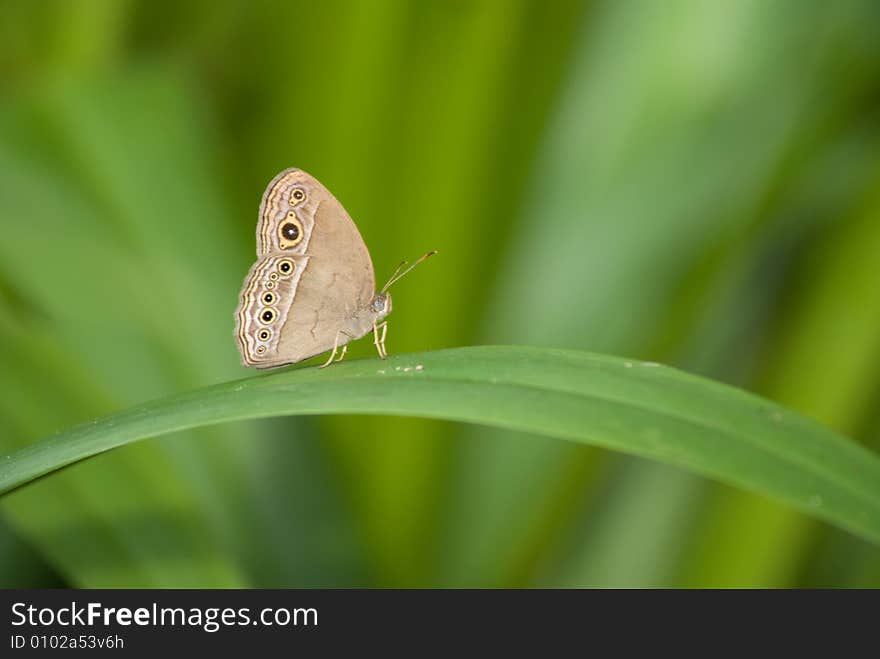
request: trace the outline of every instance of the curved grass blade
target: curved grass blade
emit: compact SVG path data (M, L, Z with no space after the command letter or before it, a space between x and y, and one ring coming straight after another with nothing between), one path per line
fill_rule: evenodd
M574 351L520 347L486 346L395 356L386 361L361 360L322 370L314 368L290 369L171 396L94 421L0 457L0 494L69 464L134 441L179 430L240 419L301 414L387 414L438 418L520 430L594 445L652 458L767 495L880 544L880 457L824 427L770 401L721 384L658 365Z

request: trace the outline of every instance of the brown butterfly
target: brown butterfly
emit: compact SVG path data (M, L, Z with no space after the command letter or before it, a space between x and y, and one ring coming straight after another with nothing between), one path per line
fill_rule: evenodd
M381 358L385 359L386 318L392 308L389 287L436 251L428 252L409 267L403 262L377 295L371 257L356 226L339 201L314 177L298 169L286 169L273 179L263 194L256 233L258 257L244 281L236 314L236 340L244 365L260 368L270 368L301 361L327 351L333 351L321 368L344 358L349 342L373 332L375 345Z

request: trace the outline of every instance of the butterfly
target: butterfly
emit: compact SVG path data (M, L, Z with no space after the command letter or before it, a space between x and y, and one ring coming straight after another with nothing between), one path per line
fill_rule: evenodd
M274 177L263 194L256 231L257 259L245 278L236 312L235 336L244 366L270 368L298 362L328 351L330 355L321 368L344 358L349 342L373 332L375 345L381 359L386 359L387 316L393 308L388 288L436 251L426 253L414 263L402 262L384 287L377 294L371 257L356 226L339 201L316 179L302 170L290 168Z

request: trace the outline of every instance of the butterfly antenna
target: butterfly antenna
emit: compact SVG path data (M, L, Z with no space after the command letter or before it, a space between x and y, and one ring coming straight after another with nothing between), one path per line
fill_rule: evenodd
M431 256L437 253L437 250L431 250L423 255L413 263L404 269L403 269L408 263L408 261L402 261L390 279L381 290L380 293L385 293L391 286L402 278L417 266Z
M408 260L402 260L397 267L392 275L389 279L389 281L393 280L409 262ZM387 284L386 287L387 289Z

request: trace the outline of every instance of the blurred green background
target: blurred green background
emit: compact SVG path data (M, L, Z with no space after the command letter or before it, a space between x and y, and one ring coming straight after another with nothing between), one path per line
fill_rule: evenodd
M557 0L230 2L0 0L0 450L7 451L67 427L157 396L245 376L231 335L239 287L254 257L256 212L262 190L277 170L296 165L321 178L355 217L382 281L399 261L435 247L441 254L396 286L387 346L395 353L481 343L515 343L567 347L661 361L769 396L877 449L880 438L880 4L867 1ZM128 446L61 472L0 500L0 586L490 586L880 586L880 550L768 500L654 463L542 438L426 420L351 417L276 420L228 425ZM361 341L353 355L373 357L371 341Z

